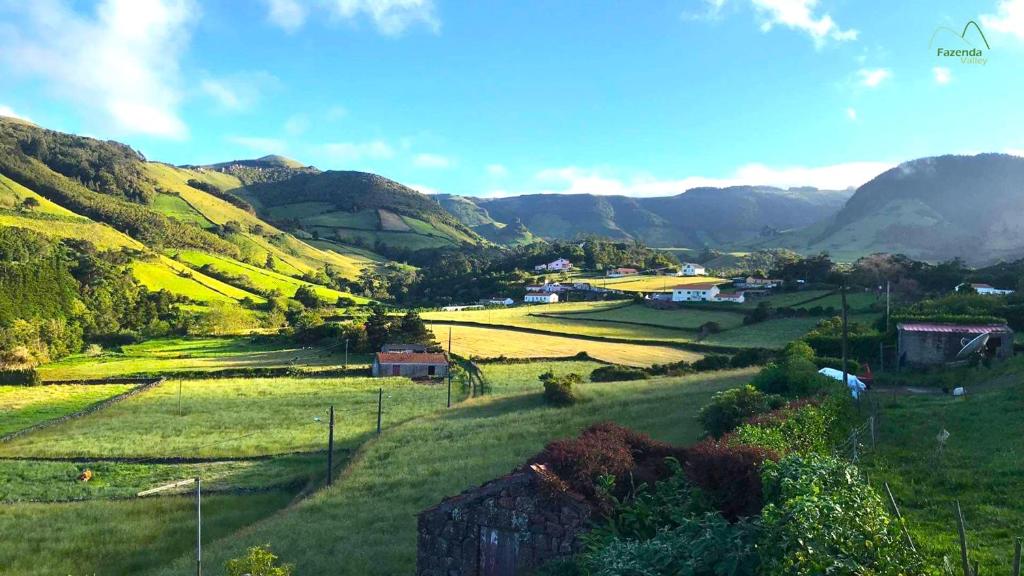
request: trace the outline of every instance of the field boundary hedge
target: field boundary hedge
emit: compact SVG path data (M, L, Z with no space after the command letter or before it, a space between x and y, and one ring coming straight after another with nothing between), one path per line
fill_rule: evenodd
M42 385L84 385L130 383L149 380L154 378L173 379L200 379L243 378L279 378L283 377L304 378L365 377L371 376L370 366L360 368L336 369L328 369L315 371L301 370L285 367L229 368L205 371L199 370L191 370L150 373L140 372L131 377L113 378L101 378L58 380L43 380Z
M12 432L0 437L0 443L8 442L13 439L40 429L59 424L96 412L141 393L165 381L163 377L151 379L136 379L139 385L125 392L102 401L90 405L80 410L55 418L36 423L26 428ZM108 380L107 383L115 383Z

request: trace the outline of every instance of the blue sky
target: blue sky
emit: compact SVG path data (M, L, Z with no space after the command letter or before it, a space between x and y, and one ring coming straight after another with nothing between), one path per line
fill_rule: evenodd
M98 2L0 0L0 114L23 116L46 127L126 142L153 159L175 163L208 163L278 152L321 168L371 170L422 190L474 195L562 192L644 195L676 194L696 185L760 184L835 187L858 185L890 165L920 156L1024 149L1024 0L704 0L631 2L383 0L285 0L201 2L193 0L106 0ZM979 22L989 43L984 66L936 56L929 43L937 26L960 29L971 18ZM955 49L967 46L956 35L944 34L936 42Z

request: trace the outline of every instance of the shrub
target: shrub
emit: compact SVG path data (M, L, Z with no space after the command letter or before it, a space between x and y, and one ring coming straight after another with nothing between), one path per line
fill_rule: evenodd
M31 368L25 369L14 369L0 370L0 384L7 385L30 386L37 386L41 384L41 380L35 369Z
M94 343L87 346L84 352L85 356L94 357L100 356L103 352L103 347L98 344Z
M817 372L818 368L811 360L802 357L788 356L776 363L770 364L763 369L754 378L752 382L755 387L765 393L780 394L791 396L805 396L812 395L829 386L832 381Z
M590 375L591 382L606 382L636 380L648 378L648 374L642 369L632 367L613 365L596 368Z
M763 503L760 471L764 461L778 459L772 451L756 446L731 444L725 441L707 439L691 447L687 452L687 460L684 468L688 479L706 494L710 502L729 520L755 515L761 510Z
M764 493L766 501L761 520L763 531L759 545L762 559L761 573L770 576L793 576L830 574L839 576L869 574L881 576L898 576L923 573L921 559L905 545L896 522L890 517L882 500L860 476L855 467L832 457L791 455L777 463L769 463L764 466Z
M225 565L227 576L289 576L293 573L291 565L278 565L278 557L270 551L269 545L249 547L246 557L228 560Z
M698 417L704 428L706 434L717 438L734 429L749 417L782 407L783 401L779 396L764 393L750 385L742 387L721 391L713 396L711 402L702 408Z
M787 344L783 350L783 356L787 358L799 358L809 360L813 360L815 353L811 346L802 340L797 340Z
M726 369L730 367L730 359L728 356L719 354L709 354L691 364L692 368L697 371L710 371Z
M730 361L730 367L735 368L741 368L763 364L765 364L773 358L773 352L759 349L745 349L735 354Z
M828 454L833 443L838 417L836 410L830 408L830 404L819 404L809 401L797 401L778 410L752 418L737 429L729 440L740 443L759 446L781 454L795 452L803 454Z
M544 390L543 394L545 401L554 406L561 407L569 406L574 404L580 399L573 388L576 385L582 384L582 379L578 374L572 373L561 376L555 376L551 371L541 375L540 379L543 384Z
M840 370L842 369L842 358L823 356L815 356L812 361L813 361L817 368L834 368ZM847 371L851 374L856 374L860 372L861 366L859 363L851 359L847 359Z

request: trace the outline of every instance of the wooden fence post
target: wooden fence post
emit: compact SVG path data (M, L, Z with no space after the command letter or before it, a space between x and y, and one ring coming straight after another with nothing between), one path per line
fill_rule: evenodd
M916 552L916 548L913 542L894 497L890 487L887 482L884 482L884 487L897 518L900 522L902 530L911 549Z
M1022 539L1019 537L1015 539L1015 549L1013 565L1013 576L1020 576L1021 572L1021 563L1022 543Z
M969 560L966 535L963 517L959 501L955 500L955 505L959 538L961 553L961 559L963 574L965 576L974 576Z

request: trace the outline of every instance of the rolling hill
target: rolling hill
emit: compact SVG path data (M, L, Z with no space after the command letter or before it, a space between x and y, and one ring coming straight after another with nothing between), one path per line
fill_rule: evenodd
M840 209L851 192L798 188L785 189L757 186L739 186L724 188L696 188L672 197L637 198L621 196L573 195L527 195L503 198L441 197L441 204L465 224L483 233L483 226L520 222L530 233L548 239L570 239L590 234L619 239L637 239L653 246L731 246L776 235L785 230L805 227L827 218Z
M899 252L918 259L938 261L959 257L974 265L1020 258L1024 253L1024 224L1018 216L1024 207L1024 158L1003 154L980 154L973 156L945 156L924 158L904 163L883 173L859 188L840 211L830 218L806 229L771 240L765 244L807 252L827 251L841 259L850 259L876 252Z

